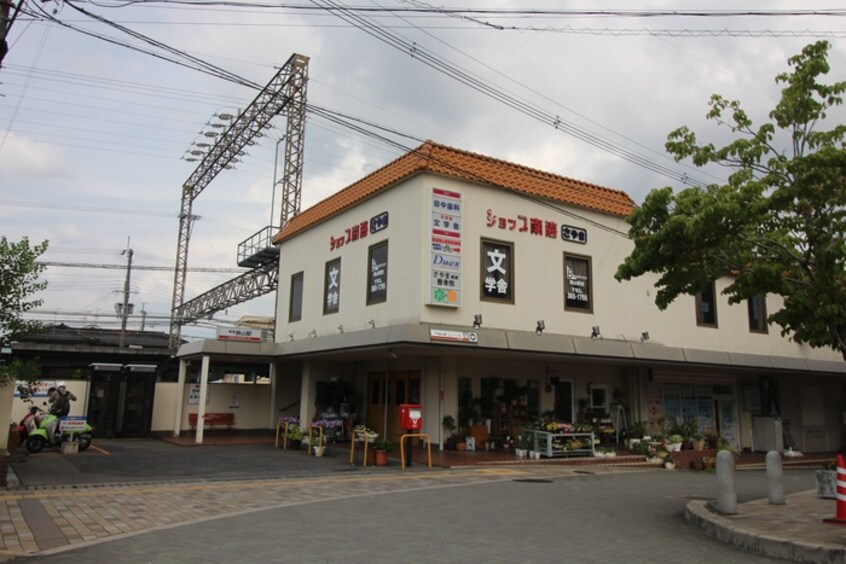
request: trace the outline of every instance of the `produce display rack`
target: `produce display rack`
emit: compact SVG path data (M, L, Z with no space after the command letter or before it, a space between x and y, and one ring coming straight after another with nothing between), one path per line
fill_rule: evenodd
M526 430L525 433L531 433L530 440L530 449L540 452L542 457L550 458L568 456L595 456L594 446L595 442L594 432L579 432L567 433L536 430Z

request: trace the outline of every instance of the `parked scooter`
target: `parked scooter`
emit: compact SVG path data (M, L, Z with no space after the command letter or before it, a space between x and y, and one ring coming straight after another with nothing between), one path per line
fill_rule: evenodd
M32 405L25 416L21 420L16 430L18 439L16 447L22 446L31 432L37 429L39 421L38 414L41 411L39 407Z
M37 453L42 451L46 447L51 446L55 446L67 441L75 440L79 443L78 451L84 451L91 445L93 428L87 423L81 431L73 431L61 430L61 422L57 416L48 412L42 416L38 421L38 426L32 430L28 430L25 443L27 450L31 453ZM48 433L50 428L54 429L54 433L51 438Z

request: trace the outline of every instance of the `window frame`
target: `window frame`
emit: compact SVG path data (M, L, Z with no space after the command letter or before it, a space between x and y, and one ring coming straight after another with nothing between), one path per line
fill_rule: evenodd
M582 313L592 314L594 310L593 274L592 269L592 257L568 252L563 252L563 267L562 271L563 281L563 299L564 311ZM587 262L587 273L588 279L587 283L588 301L588 308L582 308L575 306L568 306L567 301L567 294L569 286L569 282L567 276L567 263L568 259L580 260Z
M305 285L304 284L304 271L299 272L291 275L290 289L289 294L289 314L288 319L289 323L301 321L303 310L303 298ZM299 292L298 308L299 312L296 318L294 316L294 306L295 288L296 280L299 280L300 285Z
M768 334L767 312L766 301L766 296L761 294L757 294L747 298L747 310L749 325L749 331L755 333ZM754 303L752 302L758 302L760 309L760 319L757 325L753 325L753 311Z
M718 328L717 295L715 282L711 282L709 287L696 294L695 299L695 305L696 323L698 327ZM713 311L713 322L708 322L704 320L704 315L702 311L703 297L710 289L711 302Z
M339 313L340 308L341 278L341 258L339 257L325 262L324 277L323 306L323 315L330 315ZM338 272L338 278L337 282L338 286L338 300L334 309L329 309L327 302L329 287L329 272L331 267L335 266L337 264Z
M388 283L389 255L389 242L387 239L369 246L368 250L367 271L366 302L366 306L387 302L388 294ZM385 247L385 275L384 273L385 285L384 296L380 298L373 298L373 294L371 289L373 281L372 276L372 269L373 253L375 249Z
M515 243L482 237L480 241L480 301L512 305L515 304L516 293L515 291L516 279L514 266L515 262ZM485 293L486 261L487 256L486 245L494 245L508 248L508 253L506 270L508 279L509 290L508 297L487 296Z

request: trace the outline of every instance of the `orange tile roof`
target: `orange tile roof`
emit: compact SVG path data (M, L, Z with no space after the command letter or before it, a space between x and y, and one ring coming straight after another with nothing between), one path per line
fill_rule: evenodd
M636 205L626 192L611 189L538 170L486 156L441 145L428 140L420 146L297 215L274 237L274 243L278 243L319 223L417 173L428 172L474 182L622 217L627 217Z

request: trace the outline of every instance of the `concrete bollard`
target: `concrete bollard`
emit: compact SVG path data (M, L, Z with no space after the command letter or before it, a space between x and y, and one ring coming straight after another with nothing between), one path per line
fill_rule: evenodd
M722 450L717 453L716 460L716 467L718 487L718 497L717 508L720 513L724 514L733 515L737 513L737 496L735 478L735 459L733 454L726 450Z
M768 483L768 496L770 504L779 505L783 505L786 503L783 483L783 472L781 455L775 451L769 451L766 456L766 471Z

